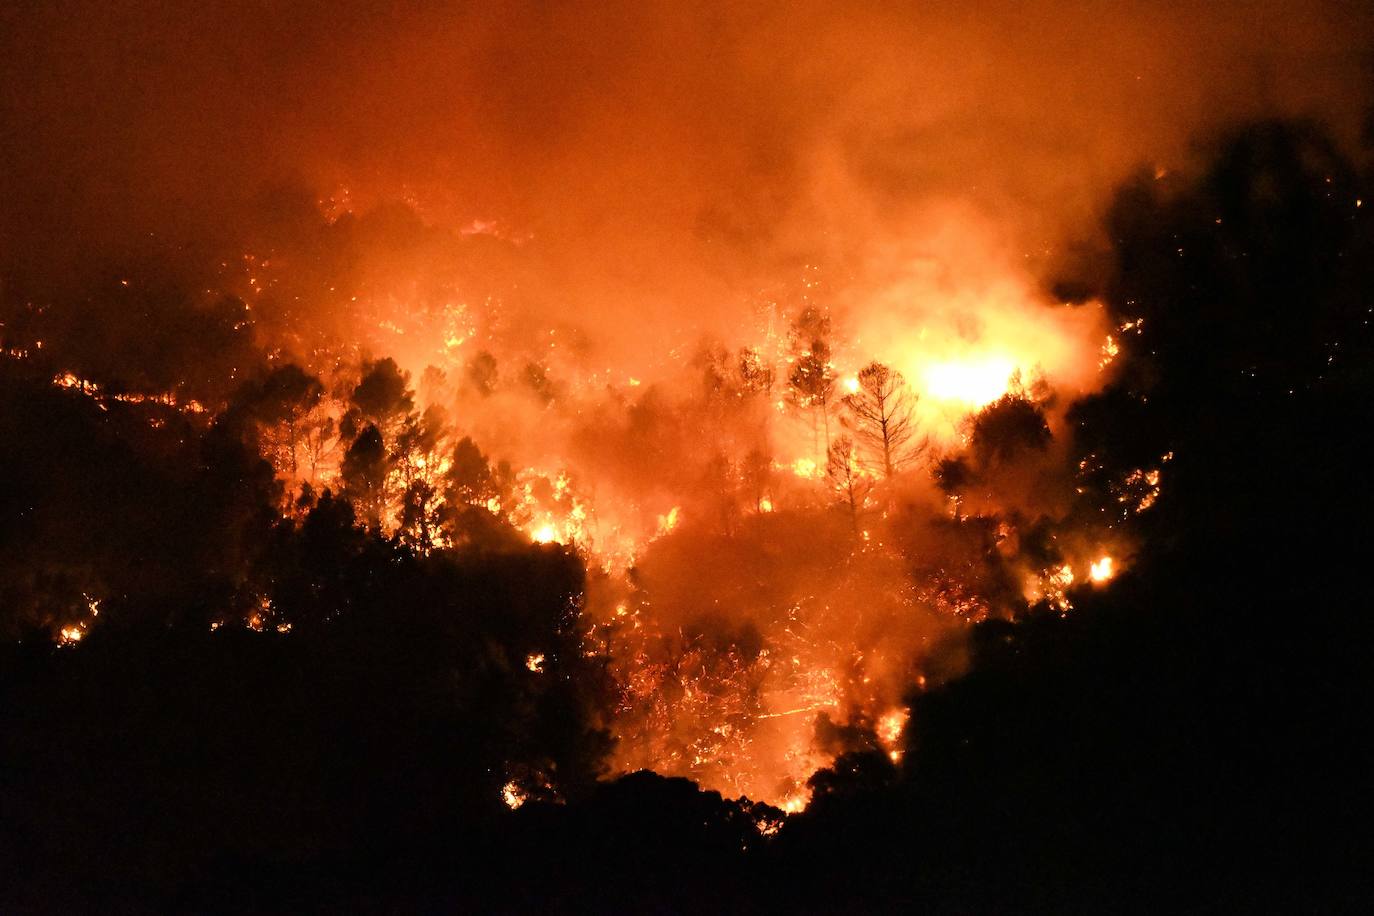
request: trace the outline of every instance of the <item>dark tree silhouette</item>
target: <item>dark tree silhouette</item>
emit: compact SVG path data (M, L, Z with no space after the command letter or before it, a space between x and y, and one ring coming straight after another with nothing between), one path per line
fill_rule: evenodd
M274 369L259 382L248 385L238 398L245 408L262 427L262 433L272 440L272 451L282 470L294 478L298 470L298 458L303 436L315 431L307 417L320 402L325 390L320 380L291 362Z
M489 396L495 391L498 380L498 367L496 359L490 352L484 350L478 352L468 363L466 367L466 377L469 385L483 397Z
M917 457L921 446L912 440L916 432L913 415L916 397L909 389L901 373L879 362L871 362L857 374L857 389L844 397L843 402L850 412L852 420L847 424L853 429L857 445L882 467L884 477L888 478Z
M789 388L788 395L791 404L811 417L814 441L817 431L823 432L824 450L828 452L830 442L829 423L830 407L835 385L835 373L830 361L830 349L825 341L818 339L797 354L788 377Z
M479 506L498 495L493 473L487 458L470 437L463 437L454 447L450 465L446 475L448 486L447 497L450 502Z
M853 528L857 533L859 516L865 505L872 488L872 482L864 473L852 440L845 435L836 439L830 446L827 458L826 475L848 513Z
M359 507L366 522L372 530L379 530L388 507L389 489L388 483L393 467L393 462L378 428L370 423L358 436L346 451L341 468L341 478L345 494Z
M522 376L522 380L525 385L543 405L547 405L551 403L555 395L554 386L545 367L535 362L526 363Z
M1035 403L1018 394L1007 394L980 410L973 418L970 436L971 448L980 465L986 467L1010 463L1026 451L1045 451L1051 439L1051 434L1043 412Z
M375 426L388 438L414 409L413 395L408 386L408 378L392 358L388 357L364 364L361 381L353 390L350 397L351 403L359 412L364 420Z

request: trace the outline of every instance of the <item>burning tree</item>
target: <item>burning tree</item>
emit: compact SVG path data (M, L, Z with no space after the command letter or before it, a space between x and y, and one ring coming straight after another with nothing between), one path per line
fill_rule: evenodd
M319 379L291 362L271 371L261 382L245 386L244 398L248 410L260 424L267 438L268 453L279 471L294 481L298 471L298 453L303 437L309 434L310 418L323 397L324 389Z
M373 530L380 530L388 503L387 481L393 469L391 457L388 453L381 433L375 425L369 424L350 445L344 457L341 470L341 479L345 493L361 511L364 519Z
M864 473L856 453L854 441L849 436L841 436L828 448L827 477L850 513L851 521L857 532L858 516L872 487L871 481Z
M789 378L789 400L793 405L811 416L814 442L818 417L824 436L825 449L829 449L829 405L834 392L835 374L830 362L830 348L824 340L814 340L808 349L801 352L793 366Z
M922 446L912 441L916 430L913 418L913 410L917 396L911 393L901 373L875 360L859 372L852 391L842 399L852 416L847 424L854 432L856 443L871 456L872 462L880 464L887 479L919 455Z
M773 368L769 365L757 349L747 347L740 350L738 356L738 371L742 391L749 393L768 393L773 389L774 376Z
M830 320L814 307L807 307L796 318L789 333L789 342L793 355L790 360L792 366L788 378L788 400L796 408L809 414L812 423L813 447L816 443L817 419L824 434L824 450L816 449L822 453L829 450L829 409L834 390L835 374L831 359L831 349L827 340L830 330Z

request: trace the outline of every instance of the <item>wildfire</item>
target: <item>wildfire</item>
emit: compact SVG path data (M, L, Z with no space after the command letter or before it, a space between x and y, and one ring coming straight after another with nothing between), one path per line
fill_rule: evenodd
M884 753L900 763L909 713L899 704L924 640L995 612L978 581L978 558L942 557L943 568L911 573L931 544L910 544L914 507L901 496L928 488L934 463L961 451L970 415L1020 387L1019 369L1065 361L1054 339L1079 331L994 327L982 337L922 328L916 338L895 334L873 353L843 340L819 313L780 334L771 318L766 334L711 357L707 400L654 401L666 391L698 391L701 360L676 350L664 366L575 366L564 329L541 328L542 363L496 340L502 304L493 300L489 311L453 301L427 319L394 309L371 315L374 353L403 348L396 361L346 360L328 348L316 351L317 395L285 419L259 429L264 451L289 493L330 490L348 496L365 525L421 554L468 544L451 519L473 520L474 540L490 525L542 545L565 545L587 562L591 581L577 608L588 624L582 654L606 659L614 685L612 772L642 769L686 776L723 793L773 801L790 814L809 804L808 778L843 750L819 739L827 721L839 731L871 726ZM1075 556L1045 569L1018 565L1025 600L1068 612L1075 576L1099 585L1114 575L1112 559ZM53 385L97 401L147 405L160 423L168 407L192 415L204 408L168 393L116 394L66 371L51 378ZM1126 515L1148 510L1159 493L1160 469L1145 467L1116 482L1112 494ZM950 495L933 511L945 524L1000 513L991 478L978 496ZM865 428L858 409L882 366L892 366L883 410L908 402L915 413ZM212 622L287 635L292 626L265 595L246 617L227 613ZM396 404L354 404L364 378L387 362ZM372 478L356 473L359 427L375 422L382 472ZM520 775L501 788L502 802L514 810L529 800L532 783ZM276 259L254 263L254 284L268 291L281 280ZM1103 328L1096 324L1074 349L1090 371ZM550 671L544 652L517 659L532 676ZM59 644L75 645L85 625L64 627ZM511 437L512 420L532 420L528 437ZM908 441L882 439L910 422ZM611 418L602 428L585 426L591 416ZM430 428L429 407L448 418ZM1117 340L1109 337L1103 357L1116 356ZM346 432L365 405L371 414Z

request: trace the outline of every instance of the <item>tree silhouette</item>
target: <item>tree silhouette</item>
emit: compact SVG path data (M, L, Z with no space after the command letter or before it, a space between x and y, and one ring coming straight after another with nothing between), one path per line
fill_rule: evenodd
M482 506L497 495L494 476L488 460L471 438L464 436L454 447L449 467L446 472L447 498L450 503Z
M742 348L738 354L738 373L740 380L741 390L747 393L759 393L766 394L772 391L774 380L774 371L755 348Z
M380 530L388 502L388 479L392 470L392 462L378 426L369 424L348 447L342 463L341 477L345 493L359 509L371 530Z
M848 511L854 531L858 531L858 517L872 488L872 482L864 473L852 439L842 435L831 444L828 451L826 473L830 482Z
M756 447L747 452L741 463L740 473L745 492L751 500L757 512L765 509L764 501L767 497L772 478L773 469L771 455L762 448Z
M263 428L263 432L271 441L272 456L280 471L294 479L298 471L298 451L311 430L311 413L320 403L325 389L318 378L306 372L293 362L273 369L261 382L247 386L242 398L247 409Z
M446 425L444 411L436 405L431 405L419 418L412 415L406 418L397 437L392 453L393 464L398 470L402 489L399 532L405 541L421 552L427 552L435 548L442 515L442 499L438 469L440 465L440 441Z
M915 430L913 412L916 396L910 392L901 373L876 361L864 367L857 375L857 390L845 396L842 401L851 413L851 425L858 445L881 465L885 477L889 478L918 455L920 450L912 441Z
M830 402L834 393L835 374L830 362L830 348L824 340L816 339L796 356L789 375L789 400L797 408L806 412L812 417L813 443L814 447L818 416L824 435L825 450L830 446L829 421Z
M1027 450L1044 451L1052 438L1042 409L1022 395L1009 393L983 408L973 419L970 440L973 451L981 466L990 467L996 464L1005 464Z
M408 387L408 376L399 368L394 359L389 357L364 364L362 378L351 394L350 401L364 419L372 424L382 433L384 438L389 438L396 428L414 409L413 394Z
M485 349L477 353L468 363L465 369L466 378L470 386L483 397L488 397L494 392L498 381L498 365L494 356Z
M549 377L547 369L541 364L532 361L526 364L522 376L522 381L542 404L547 405L553 401L555 394L553 382Z

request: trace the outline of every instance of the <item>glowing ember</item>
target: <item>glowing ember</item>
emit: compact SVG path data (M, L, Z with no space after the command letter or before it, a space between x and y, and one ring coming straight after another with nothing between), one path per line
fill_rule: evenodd
M525 663L528 670L535 673L543 673L544 669L545 656L541 653L528 655Z
M1043 600L1062 613L1072 609L1072 604L1066 592L1074 584L1075 576L1071 567L1066 563L1057 568L1049 571L1030 589L1027 595L1028 601Z
M79 625L62 627L59 634L58 645L65 647L69 647L74 646L81 641L85 634L83 627Z
M502 787L501 794L502 801L512 810L520 808L528 799L528 795L514 780L510 780Z
M779 833L783 825L783 821L775 818L762 818L757 823L756 828L761 836L769 837L774 836Z
M1120 352L1120 347L1112 335L1108 335L1101 349L1101 356L1099 363L1099 368L1105 368L1113 362Z

